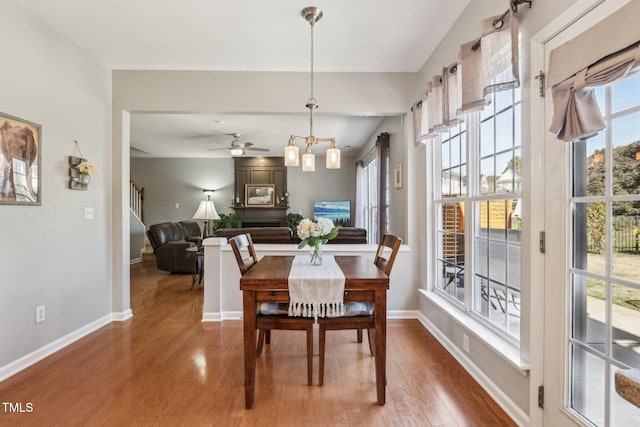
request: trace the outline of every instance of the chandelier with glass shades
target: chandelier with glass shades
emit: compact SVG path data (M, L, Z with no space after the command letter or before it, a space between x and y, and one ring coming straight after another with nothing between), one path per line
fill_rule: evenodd
M334 138L316 138L313 134L313 126L314 110L318 108L317 101L314 97L314 25L323 16L323 12L318 7L306 7L300 12L304 19L310 23L311 33L311 61L310 84L310 97L306 105L309 110L309 115L310 129L309 136L305 137L291 135L284 152L285 166L291 166L295 167L299 166L299 149L295 144L296 140L303 140L306 145L305 153L302 156L302 171L307 172L315 171L315 156L311 151L312 146L320 142L329 142L330 146L326 153L326 169L340 169L340 151L336 146L336 142Z

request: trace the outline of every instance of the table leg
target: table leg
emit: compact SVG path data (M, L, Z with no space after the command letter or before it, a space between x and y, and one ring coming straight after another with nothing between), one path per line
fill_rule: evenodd
M375 302L374 311L375 337L375 355L376 377L377 401L379 405L385 405L386 374L386 290L376 290L374 293Z
M256 358L256 295L255 291L243 291L244 347L245 390L245 405L246 409L252 409L254 406L255 382Z

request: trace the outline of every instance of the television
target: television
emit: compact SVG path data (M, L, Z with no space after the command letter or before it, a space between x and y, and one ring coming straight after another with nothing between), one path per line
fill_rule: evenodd
M332 220L335 225L344 226L350 226L351 222L350 209L350 200L344 201L316 201L314 204L314 218L328 218Z

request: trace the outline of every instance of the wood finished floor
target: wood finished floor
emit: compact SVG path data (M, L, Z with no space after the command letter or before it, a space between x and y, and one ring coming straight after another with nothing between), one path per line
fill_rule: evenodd
M257 361L255 408L247 411L244 406L242 322L201 323L203 293L201 288L190 291L191 275L170 275L156 270L151 266L139 264L131 267L131 301L134 317L126 322L114 322L14 376L0 383L0 402L32 402L34 412L7 414L0 405L0 426L361 426L509 426L515 424L472 378L416 320L389 320L388 325L386 406L376 405L374 359L369 355L367 342L356 344L354 331L331 331L327 333L327 349L324 387L306 386L305 333L298 331L273 331L272 342ZM313 384L317 384L318 360L316 334Z

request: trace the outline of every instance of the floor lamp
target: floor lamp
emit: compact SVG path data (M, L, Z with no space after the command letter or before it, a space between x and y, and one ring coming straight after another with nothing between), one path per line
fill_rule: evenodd
M200 201L200 204L196 212L193 217L193 219L199 219L204 221L204 226L202 238L204 239L209 237L209 220L215 220L220 219L215 207L213 201L210 200L210 194L207 194L207 201ZM212 190L203 190L208 193L212 192Z

